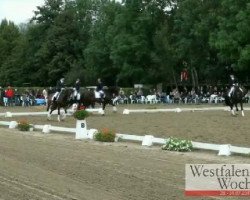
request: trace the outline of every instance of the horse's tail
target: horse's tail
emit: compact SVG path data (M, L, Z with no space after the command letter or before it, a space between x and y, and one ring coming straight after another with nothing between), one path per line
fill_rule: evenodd
M54 94L55 93L52 93L48 95L47 102L47 110L48 112L50 108L52 103L52 98Z
M48 112L51 104L51 100L48 100L47 105L47 110Z

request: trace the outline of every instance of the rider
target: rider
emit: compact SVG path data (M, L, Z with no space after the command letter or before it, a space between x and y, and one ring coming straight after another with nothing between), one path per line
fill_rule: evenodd
M78 78L75 83L74 86L74 99L75 101L79 101L80 99L80 86L81 82L80 84L80 79Z
M57 83L56 88L56 92L53 97L52 99L54 100L52 101L56 101L60 95L60 94L63 88L64 90L65 86L65 82L64 84L65 79L63 78L61 78Z
M234 70L232 66L228 67L227 68L228 73L229 75L229 85L230 89L228 93L228 97L231 97L232 93L235 91L235 87L238 87L239 85L239 83L237 77L236 78ZM239 87L239 88L241 91L243 90Z
M104 95L103 86L104 88L101 78L98 78L97 83L96 91L99 92L102 102L103 101Z

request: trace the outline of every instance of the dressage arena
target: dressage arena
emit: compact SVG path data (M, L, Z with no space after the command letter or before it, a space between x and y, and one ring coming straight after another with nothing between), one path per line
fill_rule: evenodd
M65 132L44 134L39 130L31 132L21 132L16 129L9 129L1 125L0 130L0 199L22 200L31 199L39 199L60 200L64 199L75 200L152 200L158 200L187 199L184 195L185 181L185 163L250 163L250 155L217 156L217 151L196 150L187 153L171 152L161 150L160 146L144 147L135 142L102 143L91 141L74 139L74 134ZM160 105L119 105L117 114L112 112L112 108L108 106L105 116L94 114L87 118L88 129L92 128L99 129L106 127L114 130L118 133L122 133L138 135L151 135L162 138L173 136L198 142L203 142L217 144L229 144L241 147L250 147L250 111L245 111L245 118L240 115L232 117L228 111L219 110L188 112L132 113L128 115L122 115L124 108L137 109L174 108L178 106ZM0 121L9 121L25 119L30 123L39 125L48 124L64 127L75 127L75 119L69 115L64 122L57 122L57 116L53 115L51 121L47 121L46 116L21 116L9 118L0 117ZM1 113L8 112L42 112L46 110L44 106L24 108L20 107L1 108ZM223 197L213 197L205 199L223 199Z

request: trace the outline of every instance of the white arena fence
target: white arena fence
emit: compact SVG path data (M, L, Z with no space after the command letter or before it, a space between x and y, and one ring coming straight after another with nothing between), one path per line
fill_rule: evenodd
M46 115L49 113L47 112L6 112L4 113L0 113L0 117L3 116L1 117L6 117L23 116L37 116ZM103 114L103 112L102 108L97 108L95 109L86 109L87 111L92 113L97 112L99 114ZM73 114L75 112L72 110L68 110L67 115L69 115L69 116ZM59 111L55 110L51 113L57 115ZM64 110L63 109L61 110L60 111L61 114L65 114Z
M196 142L192 141L193 148L197 149L208 150L218 151L218 155L224 155L229 156L231 153L246 154L250 155L250 148L241 147L233 146L229 144L215 144ZM117 132L115 141L118 141L123 140L128 141L141 142L143 146L162 145L166 144L168 138L157 138L152 135L138 136L139 135L125 134L118 133ZM44 133L49 133L50 131L61 132L65 132L76 133L76 128L70 128L62 127L47 125L33 125L34 129L40 130ZM0 121L0 125L7 126L10 128L14 128L18 125L16 121ZM99 131L95 129L91 129L87 130L89 134L89 139L93 139L94 133Z
M125 109L123 110L123 114L140 113L149 113L168 112L178 112L176 113L184 112L188 112L207 111L229 111L229 108L227 107L204 107L202 108L178 108L160 109ZM0 117L4 117L23 116L33 116L46 115L49 113L47 112L6 112L4 113L0 113ZM103 114L103 112L102 108L96 108L94 109L85 109L88 111L93 113L95 112L99 114ZM72 115L74 111L69 109L67 115ZM244 107L244 111L249 111L250 109L249 107L245 108ZM51 113L53 114L57 114L57 110L55 110ZM61 113L64 114L64 110L62 108Z
M125 109L123 110L123 114L140 113L149 113L166 112L178 112L176 113L183 112L188 112L205 111L221 111L219 110L225 111L229 111L231 110L227 107L205 107L201 108L180 108L162 109ZM249 111L250 109L250 108L244 108L244 111Z

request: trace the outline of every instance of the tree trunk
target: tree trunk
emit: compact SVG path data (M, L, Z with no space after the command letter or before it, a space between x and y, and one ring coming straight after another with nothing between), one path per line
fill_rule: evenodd
M192 87L194 87L195 89L196 84L195 83L195 79L194 72L193 68L191 68L191 72L192 80Z
M196 68L192 68L194 69L195 83L198 88L199 85L198 78L198 74Z
M173 79L175 84L176 88L178 88L177 80L176 79L174 69L172 68Z

